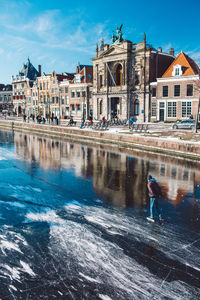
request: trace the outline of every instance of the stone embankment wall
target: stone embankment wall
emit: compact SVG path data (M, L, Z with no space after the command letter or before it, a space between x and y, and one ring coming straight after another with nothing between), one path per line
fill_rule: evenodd
M14 130L40 134L63 138L70 138L87 141L96 141L97 143L110 144L115 144L122 147L129 148L136 148L149 151L154 152L162 153L170 155L200 160L200 143L196 142L186 141L172 140L168 140L165 138L157 138L147 134L145 136L139 135L120 133L112 133L108 131L86 130L82 130L78 128L41 124L29 123L6 121L0 121L0 128L6 129L8 128Z

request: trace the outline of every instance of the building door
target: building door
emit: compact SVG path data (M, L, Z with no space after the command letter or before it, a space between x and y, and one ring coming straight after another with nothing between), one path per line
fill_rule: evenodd
M165 103L164 102L160 102L159 107L159 121L164 121L165 119Z

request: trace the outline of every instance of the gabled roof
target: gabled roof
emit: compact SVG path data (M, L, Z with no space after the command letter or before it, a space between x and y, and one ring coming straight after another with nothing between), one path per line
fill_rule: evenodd
M65 74L67 73L63 74L56 74L57 80L61 82L62 81L66 79L68 80L72 80L74 76L74 74L70 73Z
M185 53L181 52L172 63L163 75L162 78L171 77L172 77L172 73L175 65L181 65L182 67L182 72L183 70L182 76L186 76L195 75L199 74L199 68L195 62L188 56Z
M80 83L92 83L93 81L93 66L89 65L80 65L80 63L77 67L77 73L76 73L72 82L73 85L76 82L75 77L76 75L80 75Z
M29 79L31 80L35 80L37 76L38 78L39 74L39 73L31 63L29 58L28 57L27 63L23 65L23 67L21 71L20 73L19 71L19 75L24 76Z

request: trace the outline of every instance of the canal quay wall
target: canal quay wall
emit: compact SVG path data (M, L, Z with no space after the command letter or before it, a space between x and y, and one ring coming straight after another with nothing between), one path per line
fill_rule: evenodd
M154 137L149 133L145 133L145 135L121 133L122 132L114 132L95 130L86 130L75 127L69 127L50 125L46 124L28 123L14 121L4 120L0 120L0 128L5 129L10 129L14 131L23 131L31 133L36 133L45 136L60 138L68 138L86 142L94 141L100 144L110 144L119 146L125 148L129 148L138 149L164 154L180 157L187 158L200 161L200 143L196 142L169 139L161 137Z

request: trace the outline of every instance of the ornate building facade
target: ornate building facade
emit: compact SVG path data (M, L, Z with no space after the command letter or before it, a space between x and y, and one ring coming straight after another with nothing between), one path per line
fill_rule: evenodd
M37 77L41 75L41 67L40 65L38 66L39 70L36 70L34 66L31 63L29 58L28 57L27 63L24 64L22 69L17 76L12 76L12 82L13 98L14 112L18 115L26 114L27 112L27 103L26 98L27 94L27 90L31 91L29 90L32 88L33 84L37 78ZM28 96L28 106L30 103L30 98L29 100L30 93Z
M151 97L150 82L154 81L159 75L161 76L173 61L174 57L173 53L168 54L162 53L161 49L157 51L152 46L147 44L145 34L141 43L137 43L135 44L127 40L123 40L121 29L122 25L117 31L117 34L112 36L112 45L104 45L102 40L99 48L97 44L96 51L96 57L92 58L94 75L93 82L93 115L96 119L100 119L104 116L105 118L110 119L116 116L121 119L129 119L130 116L136 116L139 122L145 122L150 121L151 113Z

